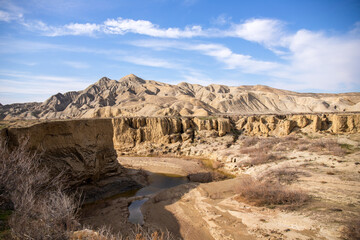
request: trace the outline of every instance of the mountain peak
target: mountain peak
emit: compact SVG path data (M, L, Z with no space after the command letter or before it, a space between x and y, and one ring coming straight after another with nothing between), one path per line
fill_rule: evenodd
M145 83L145 80L142 79L133 74L128 74L130 75L127 75L121 78L119 81L128 81L141 83Z
M111 81L112 80L106 77L102 77L102 78L98 80L95 84L100 85L100 86L103 85L107 84L110 80Z

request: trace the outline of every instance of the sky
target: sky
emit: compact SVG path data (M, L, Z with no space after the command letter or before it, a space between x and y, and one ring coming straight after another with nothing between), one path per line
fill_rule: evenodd
M277 88L303 92L321 92L335 93L360 91L360 0L304 0L300 1L280 0L150 0L0 0L0 104L36 101L40 102L59 92L76 91L84 89L104 76L117 80L126 75L132 73L146 80L154 80L172 84L186 82L204 85L221 84L233 86L261 84Z

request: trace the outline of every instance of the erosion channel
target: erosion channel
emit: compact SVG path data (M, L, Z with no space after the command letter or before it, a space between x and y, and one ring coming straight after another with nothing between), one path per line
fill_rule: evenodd
M359 220L360 172L360 114L294 114L290 115L270 115L207 117L130 117L94 119L4 122L0 135L10 150L22 145L30 152L41 151L42 164L51 169L51 173L60 172L69 186L84 193L85 201L79 214L81 225L96 230L104 226L125 235L134 229L135 223L144 223L144 227L166 229L178 237L188 240L211 239L341 239L351 223ZM276 193L278 197L294 196L268 203L267 193ZM248 189L255 193L257 198L247 195ZM224 174L235 177L224 179ZM170 177L174 175L184 176L180 178Z

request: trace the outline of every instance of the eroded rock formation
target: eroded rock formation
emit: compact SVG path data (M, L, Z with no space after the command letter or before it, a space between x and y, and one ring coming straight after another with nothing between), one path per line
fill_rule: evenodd
M144 80L131 74L117 81L104 77L84 90L55 94L42 103L35 103L13 104L0 106L0 119L58 119L81 118L102 118L128 116L203 116L227 114L277 114L300 113L333 112L347 112L360 111L360 93L323 94L311 93L300 93L272 88L260 85L231 87L223 85L212 84L208 86L203 86L196 84L182 83L175 85L168 84L150 80Z
M88 174L95 177L116 168L116 150L123 150L130 149L139 144L147 142L161 144L180 143L184 142L191 143L195 137L206 131L221 137L227 134L236 135L271 136L282 136L297 132L311 133L316 132L325 132L337 134L348 133L360 133L360 114L323 114L321 115L270 115L221 117L217 118L213 117L130 117L107 119L92 119L43 122L29 127L3 129L1 132L2 136L7 138L14 144L29 136L28 148L33 149L43 149L50 159L61 155L67 165L80 173ZM53 164L58 164L55 160Z

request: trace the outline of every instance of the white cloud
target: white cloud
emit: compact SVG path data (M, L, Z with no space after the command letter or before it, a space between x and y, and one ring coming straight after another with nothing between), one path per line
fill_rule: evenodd
M70 35L85 35L92 36L97 32L101 31L101 26L96 24L88 23L83 24L77 23L72 23L61 26L60 27L50 26L45 23L41 21L22 21L21 24L33 31L40 31L43 35L52 37Z
M12 17L21 11L0 11L0 19L7 21L17 20L29 29L39 32L47 36L80 35L94 36L98 34L113 34L122 35L130 33L160 38L181 39L179 38L212 37L221 38L225 37L240 38L252 42L258 43L263 47L272 51L278 59L273 61L265 61L246 54L236 53L225 45L208 43L203 44L174 41L152 41L134 42L133 45L151 48L157 50L177 49L197 52L211 57L225 64L226 69L238 69L245 73L263 74L264 79L270 79L275 82L286 82L291 89L299 90L313 88L335 91L340 88L349 90L359 82L360 69L357 65L360 60L360 22L356 22L353 29L347 33L330 35L324 32L317 32L304 29L290 32L285 28L287 24L277 19L260 18L250 19L238 24L232 24L229 29L204 29L200 26L193 26L182 28L173 27L163 28L149 21L118 18L114 19L109 19L102 23L73 23L60 26L50 26L40 21L25 21L23 17ZM130 57L122 60L141 65L168 68L174 68L174 64L169 63L164 60L149 57L139 58ZM81 48L71 49L64 46L53 47L45 46L50 49L62 49L66 51L72 51L107 54L112 54L112 50L94 50ZM29 46L27 50L44 48L44 46ZM0 52L9 51L7 47L0 47ZM219 18L220 24L225 19ZM119 52L118 56L125 56ZM25 46L19 46L20 50Z
M20 13L16 13L8 12L0 10L0 21L10 22L10 21L22 19L23 15Z
M241 68L242 71L248 73L261 73L275 69L279 67L280 65L276 63L272 62L257 60L252 57L248 55L244 55L232 52L230 49L220 44L191 44L183 42L175 41L164 41L154 40L152 41L149 40L145 41L134 41L129 43L136 46L144 47L153 48L157 50L163 50L168 48L172 48L191 51L197 51L205 55L213 57L217 60L225 64L227 69L234 69Z
M341 36L331 37L327 36L323 33L307 31L308 30L300 30L291 37L288 47L291 53L287 58L288 62L280 71L272 72L272 75L281 79L287 79L289 83L293 83L296 89L322 89L335 91L339 89L346 89L351 90L354 85L359 83L360 69L357 64L360 60L360 39L347 36Z
M132 63L138 65L148 66L152 67L156 67L172 69L179 68L180 66L176 64L172 63L171 63L167 60L150 57L142 56L133 57L131 56L123 56L123 57L116 59L118 60L127 62Z
M2 0L0 0L0 21L10 22L13 21L21 21L23 18L23 9L15 5L10 1Z
M226 24L229 23L230 23L231 17L229 17L225 14L222 14L217 17L213 19L212 20L211 22L216 25L217 25L221 26Z
M91 67L86 63L82 62L70 61L64 61L63 63L68 66L78 69L85 69Z
M283 30L284 23L278 20L274 19L250 19L241 24L234 24L232 28L228 33L229 36L238 37L242 38L249 41L252 41L271 46L272 45L277 45L281 44L284 39L284 35Z
M186 27L182 30L178 28L171 28L163 29L149 21L144 20L140 20L126 19L119 18L117 19L109 19L104 22L103 32L110 34L118 34L122 35L128 33L128 32L133 33L151 36L153 37L174 38L189 38L197 36L201 36L205 35L201 27L199 26Z
M71 77L63 77L48 75L34 75L33 73L23 72L12 72L5 70L0 70L0 76L4 76L11 77L15 79L19 79L22 81L30 80L34 80L38 81L38 80L50 82L68 83L77 82L83 82L87 80L79 78Z

